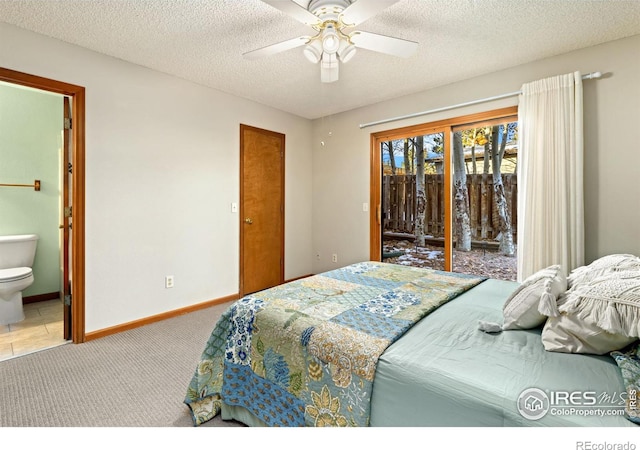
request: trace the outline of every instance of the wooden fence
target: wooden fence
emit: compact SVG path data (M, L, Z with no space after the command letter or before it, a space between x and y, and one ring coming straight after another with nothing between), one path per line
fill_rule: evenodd
M414 234L416 208L415 189L415 175L383 175L383 187L382 210L384 220L383 227L383 232L403 233ZM498 226L498 218L493 193L493 179L491 174L479 174L475 175L467 175L467 184L469 195L469 209L472 240L480 240L495 239L499 233ZM427 236L444 237L444 205L443 174L436 175L425 175L425 188L427 202L425 216L425 232ZM517 238L516 232L517 228L517 174L503 174L502 177L508 206L510 210L514 242Z

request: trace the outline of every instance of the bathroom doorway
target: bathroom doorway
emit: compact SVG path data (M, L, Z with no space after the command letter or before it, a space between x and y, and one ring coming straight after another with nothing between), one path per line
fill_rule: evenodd
M59 266L59 299L51 305L62 309L63 328L60 333L66 342L81 343L85 341L84 294L84 157L85 91L83 87L6 69L0 67L0 81L19 87L24 87L61 95L63 105L60 112L63 125L59 163L60 176L59 191L59 219L57 232L60 237ZM35 298L36 304L25 303L25 310L34 309L37 305L46 310L52 300Z

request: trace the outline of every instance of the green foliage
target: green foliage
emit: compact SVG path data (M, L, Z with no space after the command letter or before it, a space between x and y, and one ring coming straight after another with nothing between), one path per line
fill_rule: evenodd
M290 376L290 380L289 391L295 395L298 396L303 387L303 378L301 373L299 372L295 372L297 373L292 373Z
M259 338L258 339L256 343L256 349L260 355L264 356L265 348L263 341Z

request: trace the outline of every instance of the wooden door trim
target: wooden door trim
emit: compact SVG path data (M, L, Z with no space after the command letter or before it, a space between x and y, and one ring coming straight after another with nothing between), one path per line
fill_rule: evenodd
M72 179L73 231L71 240L73 252L72 257L72 279L71 283L72 295L72 343L81 343L85 341L85 88L80 86L12 70L0 67L0 80L5 82L65 95L71 97L73 119L72 132L73 155L72 160Z
M430 134L436 132L444 132L449 134L454 127L500 118L517 117L518 107L514 106L427 123L392 129L370 134L370 228L370 260L375 261L381 261L382 246L381 237L382 232L381 203L382 176L381 153L381 144L386 141ZM451 270L452 266L451 256L452 244L452 224L445 222L445 270ZM445 213L449 212L450 217L452 207L451 174L444 181L449 186L445 191ZM445 162L446 167L451 167L451 137L447 136L444 142L449 142L449 151L445 153Z
M242 231L245 214L243 201L244 195L244 186L243 182L244 170L244 131L248 130L274 137L281 141L282 154L281 163L281 184L282 188L280 198L282 220L279 234L280 240L280 283L284 283L284 268L285 248L284 244L285 234L285 194L285 150L286 152L285 142L286 138L284 134L244 124L240 124L240 196L239 219L239 295L241 297L245 294L243 277L244 271L244 236Z

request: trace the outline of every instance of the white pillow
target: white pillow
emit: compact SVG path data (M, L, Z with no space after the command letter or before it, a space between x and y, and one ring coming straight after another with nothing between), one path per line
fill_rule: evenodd
M607 332L595 324L580 318L574 313L563 312L558 317L548 317L542 331L542 342L545 350L552 352L589 354L601 355L621 349L634 342L637 338Z
M566 276L559 265L553 265L535 273L523 281L521 285L512 293L503 306L504 323L502 327L503 330L514 329L531 329L543 324L548 316L554 316L559 314L556 303L559 296L565 292L567 287Z
M566 299L559 307L560 311L576 314L578 318L596 325L607 332L637 339L640 335L640 270L629 270L610 272L587 282L582 283L567 294Z
M632 270L636 270L640 271L640 257L629 254L610 254L597 259L587 266L582 266L577 268L572 271L567 278L569 289L574 289L599 277L614 272Z

